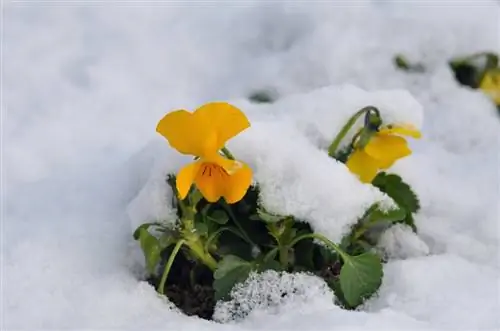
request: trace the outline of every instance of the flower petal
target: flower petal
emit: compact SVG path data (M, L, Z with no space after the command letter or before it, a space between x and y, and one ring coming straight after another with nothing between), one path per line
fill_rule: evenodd
M159 122L155 130L166 138L171 146L181 153L190 155L201 156L205 155L206 147L209 142L214 135L200 118L185 110L178 110L166 114Z
M228 204L232 204L238 202L244 197L248 190L252 182L252 169L247 165L241 162L241 168L234 173L235 174L230 175L227 181L225 190L224 194L224 198Z
M500 105L500 70L488 70L485 74L480 84L480 89L482 90L492 98L497 105Z
M231 160L223 156L218 153L215 153L203 159L206 162L210 163L214 163L218 165L224 169L229 175L231 175L237 171L241 168L242 168L243 164L242 162L235 160Z
M378 162L363 151L357 150L352 153L346 163L346 165L350 171L358 175L361 181L365 183L370 183L374 178L377 174L378 170Z
M364 150L368 155L376 159L380 160L380 162L384 163L396 160L402 158L411 154L411 150L408 148L408 144L404 138L397 136L376 134L365 147Z
M251 126L245 114L241 110L236 107L224 102L213 102L203 105L194 112L195 117L201 118L201 120L208 128L212 132L216 132L216 138L215 145L212 150L217 151L223 147L227 141L249 127Z
M212 163L208 163L204 162L197 173L195 180L196 185L206 200L211 203L217 202L224 193L226 184L229 176L222 167L216 164Z
M422 137L421 136L421 132L414 126L410 124L407 124L403 125L390 125L383 128L379 130L378 134L383 135L387 135L396 134L400 135L409 136L417 139Z
M196 177L196 176L200 169L201 163L200 161L196 161L188 164L182 168L178 173L176 179L176 186L179 196L181 200L185 199Z

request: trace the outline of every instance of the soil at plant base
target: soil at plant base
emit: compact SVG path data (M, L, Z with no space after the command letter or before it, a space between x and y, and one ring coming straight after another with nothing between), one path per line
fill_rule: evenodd
M166 282L165 290L165 294L171 302L188 316L197 316L207 320L211 320L215 308L214 291L212 287L213 279L211 271L205 267L194 263L188 260L180 253L173 264ZM159 277L152 277L146 280L157 289L160 281ZM162 266L159 270L163 270Z
M214 290L212 286L213 278L210 270L198 266L189 261L181 259L173 265L165 289L166 295L171 302L188 316L197 316L204 319L211 320L213 315L216 302L214 299ZM322 269L314 273L328 282L338 279L340 271L340 266L334 265L335 266L327 265ZM147 281L157 289L159 278L151 278Z

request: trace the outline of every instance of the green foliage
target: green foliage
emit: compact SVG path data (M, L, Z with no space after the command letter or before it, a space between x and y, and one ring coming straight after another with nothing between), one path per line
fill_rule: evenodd
M259 202L260 193L257 185L251 186L242 200L229 206L223 199L211 204L193 187L185 200L179 200L176 190L175 176L169 174L167 181L173 192L172 205L177 211L177 225L170 228L158 223L142 224L134 233L134 239L138 241L144 253L147 268L160 293L168 293L169 281L187 282L193 292L199 284L208 284L215 300L228 300L234 287L245 281L250 274L273 270L292 272L306 271L322 277L335 292L338 305L353 310L377 292L383 280L383 266L380 257L373 252L384 230L396 223L405 223L416 229L412 215L420 209L419 200L409 185L396 175L380 172L371 184L393 199L397 206L387 211L377 204L372 205L357 222L338 245L319 233L315 233L309 224L291 215L280 215L266 210ZM372 135L381 122L380 113L376 108L369 106L359 111L342 130L344 135L361 115L365 114L365 126L371 127L367 132L361 131L361 140L371 138L364 133ZM336 151L343 137L336 137L331 149L338 160L345 162L352 151L352 144L343 150ZM170 270L179 270L179 262L188 270L186 274L177 275ZM158 272L158 265L164 265L163 273ZM399 64L409 66L403 63L399 58Z
M213 284L215 292L215 299L220 300L226 298L234 286L238 283L245 281L252 270L252 263L233 255L227 255L219 262L217 270L214 273L214 282Z
M362 304L365 299L373 295L379 288L382 282L383 272L382 264L380 259L377 255L370 253L365 253L360 255L350 257L344 260L344 264L341 269L340 274L340 288L345 302L348 307L354 308Z
M456 80L461 84L475 89L479 88L482 79L487 70L498 68L498 57L496 54L488 52L483 52L467 56L454 58L449 61L449 67L453 70Z
M410 72L421 73L425 72L425 68L422 64L418 63L413 64L408 61L403 55L396 55L393 60L394 63L396 67L404 71Z
M251 102L256 103L273 103L278 97L276 92L272 90L259 90L250 94L248 98Z
M416 232L416 227L414 223L413 214L417 212L420 208L419 199L408 184L404 182L400 176L393 174L388 174L384 172L380 172L375 178L372 183L373 185L393 199L400 209L406 212L404 217L396 221L409 225Z
M134 232L134 237L137 237L137 240L139 240L140 245L145 257L147 271L151 274L154 273L157 265L160 260L160 255L162 250L160 244L159 240L148 232L147 227L139 227L135 233Z
M259 190L255 185L248 192L244 199L234 205L228 205L223 201L211 204L203 199L174 200L179 215L179 226L169 229L154 223L144 224L135 231L134 238L139 241L144 252L149 272L159 280L160 274L154 272L159 264L166 265L161 282L161 290L168 288L167 279L176 279L167 277L174 259L180 259L170 254L172 245L186 247L178 252L194 264L189 275L190 279L203 279L202 271L211 270L215 300L224 300L229 298L232 289L236 284L244 282L251 272L262 272L266 270L294 271L308 271L324 277L336 292L342 306L353 309L378 289L382 277L380 260L374 255L368 252L369 246L359 249L353 249L352 243L360 238L351 237L344 239L350 242L344 250L332 243L326 246L315 242L315 234L309 225L290 216L273 214L265 210L259 203ZM383 212L374 208L358 224L388 221L401 217L401 211ZM158 238L147 232L152 225L159 231ZM175 186L171 176L168 184ZM358 256L351 256L350 253L362 254ZM192 214L190 210L199 212ZM206 268L198 268L199 264Z

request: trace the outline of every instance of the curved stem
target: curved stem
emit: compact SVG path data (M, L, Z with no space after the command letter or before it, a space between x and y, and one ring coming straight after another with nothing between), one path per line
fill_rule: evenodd
M213 271L217 268L217 262L212 256L212 255L204 250L204 246L199 242L201 241L186 241L185 243L189 248L192 253L199 259L201 260L204 265L205 265Z
M224 146L221 150L224 155L227 158L231 160L235 160L235 159L231 152Z
M342 128L328 148L328 155L333 158L335 155L340 144L342 140L360 117L364 114L371 111L375 112L379 117L380 115L378 109L372 106L368 106L361 109L352 116L348 121Z
M185 240L179 240L175 246L171 254L170 255L161 278L158 290L160 294L164 295L164 289L166 281L174 260L179 251L181 247L185 242Z
M227 231L231 232L236 235L242 239L246 241L251 245L253 245L253 243L252 242L248 242L244 235L243 235L238 231L237 230L230 227L222 227L209 236L206 242L205 243L205 251L207 251L207 253L210 246L210 245L215 238L220 234L225 231Z
M229 205L225 202L222 203L224 209L228 212L229 216L233 219L233 221L240 231L242 236L244 236L246 241L250 244L254 246L257 246L255 242L251 239L241 225L236 217L232 211L231 206Z
M324 236L320 234L316 233L308 233L310 234L306 234L296 237L289 245L289 247L292 247L300 241L302 240L311 238L312 239L316 239L321 241L327 245L329 247L337 252L345 262L345 261L349 260L349 255L346 253L337 245Z

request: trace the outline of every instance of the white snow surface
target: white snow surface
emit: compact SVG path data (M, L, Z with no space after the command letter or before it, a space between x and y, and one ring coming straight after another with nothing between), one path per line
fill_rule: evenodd
M194 2L58 1L4 2L2 22L2 132L1 297L1 329L124 329L243 330L247 329L346 330L461 330L500 329L500 177L500 120L492 103L480 92L458 85L447 65L449 57L487 50L500 52L499 5L497 1L428 1L232 2L226 1ZM389 121L410 122L423 129L423 139L410 141L414 154L396 163L391 171L405 177L420 197L422 209L416 216L418 238L402 227L390 230L381 244L393 259L384 267L384 282L379 293L358 311L345 311L330 303L332 296L315 277L296 276L297 280L314 290L283 304L281 309L260 305L242 322L221 324L183 316L141 279L141 255L131 236L133 228L147 219L172 219L172 212L164 203L170 194L161 183L166 173L178 170L189 158L177 154L154 130L158 120L168 111L179 108L191 109L211 100L230 101L248 113L252 127L228 143L231 151L254 168L256 180L263 184L263 202L272 210L297 214L311 222L316 230L337 240L356 215L374 201L387 200L379 192L361 184L342 165L328 158L324 150L350 113L369 103L380 107ZM422 61L428 70L423 74L409 74L394 69L391 58L400 51L414 61ZM253 90L267 87L276 90L280 100L273 105L255 105L244 100ZM269 282L274 292L284 281L280 278Z

